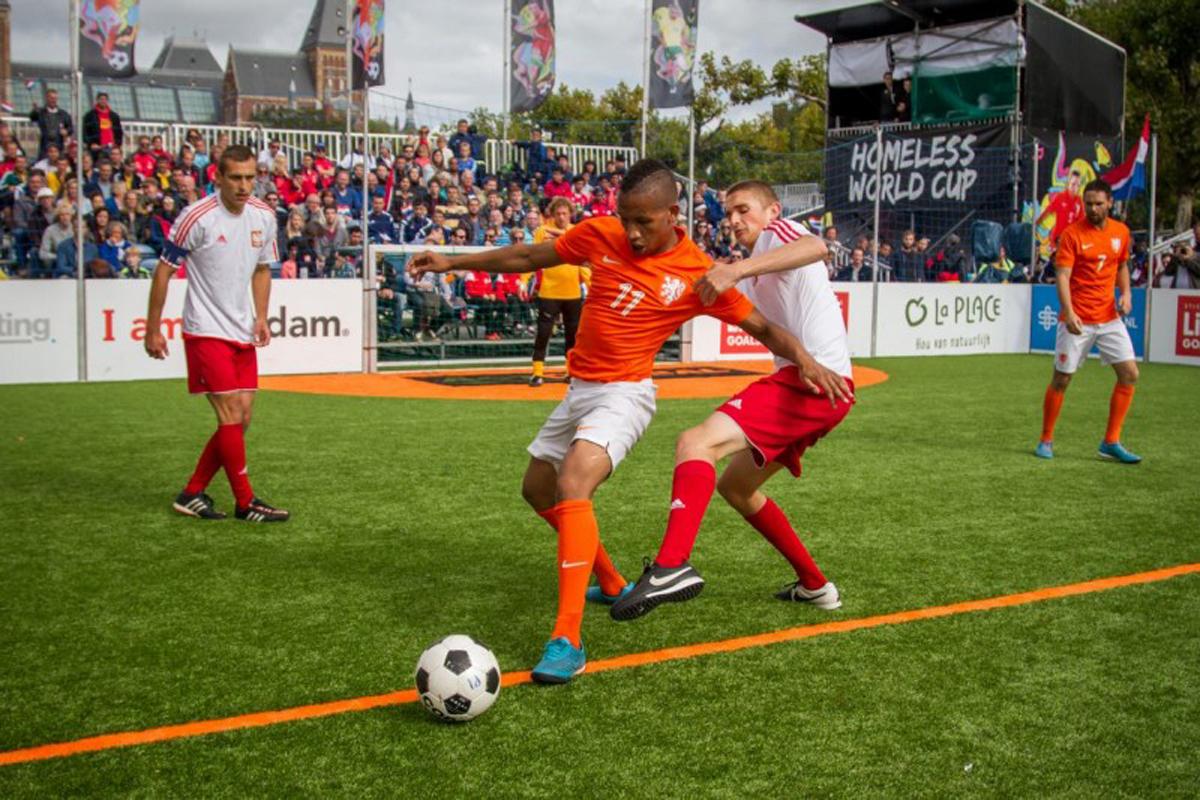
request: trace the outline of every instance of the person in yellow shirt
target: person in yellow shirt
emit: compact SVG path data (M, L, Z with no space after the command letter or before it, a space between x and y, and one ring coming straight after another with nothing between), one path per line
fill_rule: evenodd
M565 352L570 352L574 345L582 309L584 289L590 281L591 270L587 267L565 263L543 269L536 273L537 332L534 345L532 371L530 386L540 386L544 381L544 361L556 319L561 315L565 342ZM572 227L573 205L567 198L557 197L548 205L549 220L534 231L534 244L554 240Z

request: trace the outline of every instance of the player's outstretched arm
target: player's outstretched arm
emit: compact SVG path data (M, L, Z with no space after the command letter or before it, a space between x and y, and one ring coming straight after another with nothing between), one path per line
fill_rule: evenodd
M167 341L161 331L161 317L169 286L169 282L177 267L164 261L159 261L151 282L144 347L148 355L156 359L165 359L168 353Z
M796 240L769 250L759 255L737 262L716 264L695 284L695 289L705 306L714 303L721 294L745 278L771 273L791 270L824 260L828 252L825 242L816 236L802 236Z
M520 244L463 255L450 256L429 251L418 254L408 262L407 271L415 279L425 272L441 273L452 271L480 271L492 273L525 273L556 265L563 260L556 253L553 241L530 245Z
M774 354L795 363L810 389L828 397L832 406L840 401L853 402L853 394L842 376L818 363L796 338L785 329L768 321L759 311L755 310L739 326L756 338Z

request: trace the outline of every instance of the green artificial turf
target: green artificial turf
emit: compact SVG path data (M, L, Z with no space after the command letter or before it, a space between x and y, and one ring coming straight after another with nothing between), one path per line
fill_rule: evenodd
M176 382L0 387L7 420L0 430L0 749L407 689L420 650L445 634L464 631L490 644L506 671L531 667L550 630L556 596L552 532L519 499L526 445L552 407L551 403L407 401L261 393L248 443L251 477L260 495L294 511L288 525L205 524L173 516L168 509L212 427L211 412ZM1022 607L836 635L681 662L583 676L566 688L511 687L486 716L465 726L442 726L414 705L0 768L0 796L111 795L562 796L1196 796L1200 791L1199 575L1169 581ZM1132 469L1094 459L1106 416L1112 372L1090 362L1067 393L1053 463L1032 458L1049 359L1023 356L876 360L891 380L863 390L848 421L807 455L803 480L776 477L768 486L845 598L834 614L777 602L770 595L790 578L786 564L718 498L706 518L693 561L710 582L699 600L620 625L590 608L583 633L592 658L965 600L1200 561L1200 507L1194 475L1200 440L1200 372L1147 364L1123 438L1146 462ZM663 401L648 435L596 497L602 538L630 578L656 549L666 515L675 435L707 414L717 401ZM228 510L229 488L219 475L212 494Z

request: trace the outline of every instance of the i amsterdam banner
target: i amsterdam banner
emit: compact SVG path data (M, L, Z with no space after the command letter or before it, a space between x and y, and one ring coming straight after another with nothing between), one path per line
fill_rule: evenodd
M833 211L850 211L873 207L878 194L883 209L890 211L921 210L961 210L964 205L978 210L985 218L993 212L1009 211L1011 205L1010 130L1007 124L964 128L931 128L884 134L882 150L874 135L840 142L831 136L826 152L826 207ZM882 168L876 170L882 156Z

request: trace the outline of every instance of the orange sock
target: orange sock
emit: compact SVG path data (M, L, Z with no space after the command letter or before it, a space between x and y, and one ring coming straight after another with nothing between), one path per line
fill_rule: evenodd
M617 569L602 544L598 542L593 572L603 592L609 595L616 595L623 589L627 582L624 577ZM558 527L557 516L554 507L537 512L557 533Z
M1052 384L1046 388L1043 406L1043 424L1041 436L1041 441L1052 441L1055 426L1064 400L1064 393L1055 389Z
M585 595L599 542L599 531L590 500L564 500L553 508L559 523L558 544L559 596L558 609L552 638L566 636L576 648L581 645L580 633L585 601Z
M1124 420L1131 405L1135 389L1135 385L1118 383L1114 387L1110 400L1110 411L1104 440L1108 443L1119 442Z

